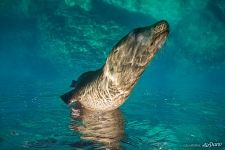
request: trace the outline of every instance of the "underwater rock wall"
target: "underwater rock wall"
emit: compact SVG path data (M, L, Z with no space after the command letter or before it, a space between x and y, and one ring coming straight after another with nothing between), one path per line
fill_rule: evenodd
M207 4L208 0L203 1L203 0L196 1L194 0L185 1L173 0L163 0L165 1L151 0L148 1L144 0L119 0L121 1L113 0L104 0L105 2L127 10L127 11L138 12L152 16L154 19L159 20L164 19L169 20L170 24L175 25L181 20L185 17L184 16L190 13L190 11L202 10L205 6Z
M6 30L1 36L1 41L8 40L6 37L12 37L17 35L14 41L26 38L31 40L23 41L23 45L27 45L28 48L20 47L20 57L15 57L19 60L29 57L35 64L35 60L47 62L52 69L59 73L64 71L73 72L80 72L100 67L104 62L113 45L123 36L135 27L142 25L148 25L162 19L168 20L170 24L171 32L164 52L168 60L173 60L177 67L187 66L193 68L199 68L211 66L213 68L219 68L224 67L225 57L224 46L225 48L224 12L225 2L208 0L191 1L168 0L161 2L156 0L152 0L147 2L143 0L120 1L108 0L87 0L83 1L79 0L67 0L63 1L57 0L39 0L35 1L27 0L10 0L2 0L0 4L0 18L5 21L1 25L2 30ZM30 29L15 29L12 25L7 28L8 24L19 21L22 26L30 23ZM9 55L5 52L9 49L6 44L1 53ZM32 41L35 48L29 47ZM35 49L33 54L31 49Z

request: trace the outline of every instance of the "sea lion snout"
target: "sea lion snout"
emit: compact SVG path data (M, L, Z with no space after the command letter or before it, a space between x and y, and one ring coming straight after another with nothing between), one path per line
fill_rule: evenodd
M165 20L161 20L163 21L160 21L154 25L154 29L153 29L155 33L156 34L161 33L166 31L169 32L169 25L167 21Z

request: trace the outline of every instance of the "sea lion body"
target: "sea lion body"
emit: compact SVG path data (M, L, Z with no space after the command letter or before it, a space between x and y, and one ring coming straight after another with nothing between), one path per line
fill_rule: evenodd
M151 26L140 28L135 29L120 40L113 48L106 61L105 65L101 68L99 70L87 72L81 75L77 81L78 82L74 82L74 89L60 97L69 104L75 101L79 101L86 109L97 111L108 111L116 109L121 105L122 105L129 95L133 88L135 84L140 77L147 65L152 59L164 43L169 32L169 27L167 22L163 20Z

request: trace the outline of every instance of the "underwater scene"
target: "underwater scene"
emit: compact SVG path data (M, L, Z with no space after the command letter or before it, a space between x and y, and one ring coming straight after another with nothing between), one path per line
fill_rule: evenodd
M206 149L225 150L225 0L219 0L0 0L0 126L0 150L34 150L38 149L53 150L90 150L94 149L115 150L185 150ZM85 109L79 104L68 105L59 97L72 89L70 85L73 80L79 80L79 76L85 72L100 69L106 62L108 56L120 39L136 28L153 25L161 20L166 20L169 25L169 33L165 43L148 65L125 102L119 109L104 112L92 111Z

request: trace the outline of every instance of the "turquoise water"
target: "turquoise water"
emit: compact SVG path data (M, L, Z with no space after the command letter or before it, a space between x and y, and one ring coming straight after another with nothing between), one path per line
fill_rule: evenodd
M162 149L166 150L171 149L225 149L225 60L225 0L190 0L186 1L172 0L159 1L155 0L146 1L142 0L125 1L107 0L36 0L0 0L0 105L0 150L48 149L130 149ZM146 69L127 101L118 111L102 114L83 112L83 118L79 118L76 113L80 109L76 108L74 112L60 100L59 96L68 91L71 81L78 78L81 73L91 70L95 70L101 67L114 44L122 37L134 28L152 24L163 19L167 20L170 25L170 35L165 45Z

